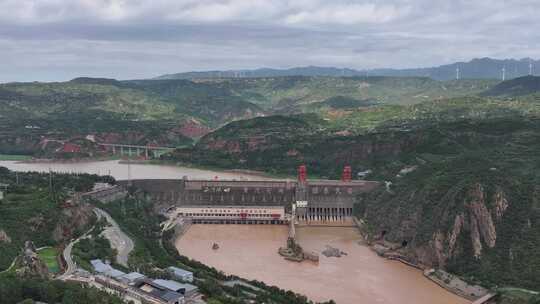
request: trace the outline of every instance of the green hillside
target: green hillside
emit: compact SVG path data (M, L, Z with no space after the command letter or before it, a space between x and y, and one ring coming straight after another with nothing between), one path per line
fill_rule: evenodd
M100 152L91 142L79 140L91 135L101 142L142 145L153 144L163 146L185 146L212 130L234 121L267 115L280 114L316 113L332 120L331 114L338 118L345 114L354 116L358 110L366 110L370 113L393 111L385 105L416 104L426 101L478 94L497 83L487 80L470 80L441 82L421 77L402 78L394 77L275 77L269 78L212 79L194 81L184 80L143 80L121 81L99 78L76 78L69 82L53 83L16 83L0 84L0 154L24 154L45 157L65 157L69 155L55 153L62 145L47 146L44 141L56 140L75 143L82 146L83 152L78 157L96 156Z
M383 188L362 198L357 207L357 214L369 224L371 235L377 238L384 230L386 240L397 244L407 241L407 247L399 251L414 262L430 266L446 268L473 281L479 281L490 286L519 286L536 290L540 284L540 257L537 250L540 246L540 209L537 186L539 179L540 119L516 117L475 122L468 121L437 125L422 130L422 140L412 149L403 153L398 157L403 163L400 168L418 168L409 174L395 172L384 179L392 182L388 189Z
M322 102L333 97L340 96L363 100L368 100L384 104L412 104L435 99L472 95L477 94L493 86L498 81L488 80L465 80L440 82L428 78L416 77L344 77L340 78L328 77L292 77L240 79L231 79L210 81L217 85L230 90L239 96L266 109L277 110L295 105L304 105L316 102Z
M347 162L360 171L387 158L391 160L420 140L425 128L447 123L469 121L473 122L497 119L527 117L540 114L540 100L536 95L518 100L494 99L475 97L458 98L424 102L419 104L403 106L395 105L386 105L343 111L333 111L291 116L271 116L235 122L205 136L192 148L181 149L163 158L172 160L232 168L244 168L293 174L297 164L306 163L314 174L338 177L340 168Z
M93 219L93 214L91 210L82 205L69 208L61 207L71 191L88 191L96 181L110 181L109 177L100 177L93 175L80 175L54 174L52 192L49 186L49 175L40 173L19 173L17 178L14 173L0 166L0 184L9 184L3 200L0 200L0 234L4 236L0 240L0 271L4 270L9 267L15 257L19 255L25 241L32 240L37 247L50 246L56 246L74 236L83 232L85 228Z

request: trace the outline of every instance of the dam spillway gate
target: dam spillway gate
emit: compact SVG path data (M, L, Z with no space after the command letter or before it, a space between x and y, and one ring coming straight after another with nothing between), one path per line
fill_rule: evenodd
M169 208L176 208L181 215L192 218L194 223L221 223L278 224L288 223L291 219L292 204L296 205L295 221L299 223L332 223L352 220L354 200L358 194L371 191L379 186L379 182L373 181L344 179L340 180L309 180L300 174L298 180L190 180L186 178L180 179L151 180L147 179L129 181L132 187L139 190L149 199ZM127 180L119 183L128 184Z

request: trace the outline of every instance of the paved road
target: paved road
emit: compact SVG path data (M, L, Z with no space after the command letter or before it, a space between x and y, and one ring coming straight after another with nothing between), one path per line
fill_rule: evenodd
M64 249L62 253L63 257L66 262L66 269L64 273L57 278L61 280L62 280L73 274L77 268L77 264L73 261L72 256L72 252L73 246L77 243L82 239L87 237L90 232L95 228L93 226L92 228L88 230L88 231L78 238L69 243Z
M108 213L103 210L98 208L94 208L94 211L99 218L104 217L111 226L106 227L102 233L110 242L112 247L117 250L117 263L126 267L128 267L128 260L130 252L134 249L134 244L132 240L124 233L116 222Z

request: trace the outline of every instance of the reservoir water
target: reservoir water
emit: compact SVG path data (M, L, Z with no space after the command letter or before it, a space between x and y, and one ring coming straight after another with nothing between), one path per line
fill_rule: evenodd
M178 239L176 244L180 253L214 267L227 273L258 280L303 294L316 301L333 299L339 304L464 304L470 302L450 293L423 277L421 272L397 262L380 258L367 247L359 242L361 238L355 228L333 227L300 227L297 231L299 242L306 250L321 252L327 244L346 252L347 256L327 258L321 254L319 264L308 262L298 263L285 261L277 253L277 249L285 244L287 236L287 226L271 225L193 225L182 238ZM15 171L68 172L103 174L109 174L120 180L128 179L128 166L117 161L102 161L75 163L21 163L13 161L0 161L0 165ZM248 179L263 179L264 177L241 173L204 170L175 166L131 164L129 170L132 179L166 179L187 177L191 179ZM217 251L211 248L215 241L220 247Z
M230 172L206 170L169 165L135 164L133 163L129 165L116 160L108 161L72 162L28 162L6 161L0 161L0 165L14 171L28 171L49 172L49 170L55 172L78 173L86 173L102 175L110 175L119 180L127 180L129 175L133 179L180 179L184 176L188 176L191 179L214 179L216 178L224 180L241 179L269 179L262 176L252 174L236 172Z
M328 244L343 251L348 254L339 258L320 255L320 263L304 262L300 263L287 261L277 254L277 249L285 244L287 236L287 226L265 225L192 225L184 236L176 241L177 248L181 254L192 258L230 274L238 275L245 278L258 280L303 294L315 301L326 301L332 299L339 304L463 304L471 302L450 293L424 277L422 272L396 261L387 260L379 257L368 247L360 243L361 237L355 228L337 227L301 227L296 230L300 245L310 251L321 252ZM213 251L212 246L214 242L219 245L219 249Z

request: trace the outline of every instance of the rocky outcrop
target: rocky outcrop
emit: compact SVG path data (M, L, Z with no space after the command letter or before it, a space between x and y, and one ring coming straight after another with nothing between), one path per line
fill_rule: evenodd
M445 238L443 233L439 231L440 232L436 232L433 236L432 245L436 259L437 263L439 267L443 267L443 265L445 265L448 255L446 254L445 245L444 247ZM428 261L418 261L423 264L427 262Z
M194 119L189 119L189 120L183 123L179 130L181 134L190 138L198 138L203 136L209 133L211 130L210 128L204 125L198 121Z
M2 229L0 229L0 243L11 243L12 241L11 239L6 232Z
M45 279L49 277L49 272L47 266L39 257L36 251L35 246L32 241L26 241L24 247L22 251L21 267L17 270L17 274L23 276L39 277L40 278Z
M91 205L76 205L70 208L64 208L59 216L61 217L53 232L53 239L58 242L66 241L74 237L75 233L78 231L84 231L91 221L94 216Z
M497 221L500 221L504 215L506 211L509 206L508 200L506 199L505 195L501 189L499 187L495 193L493 199L493 201L495 205L494 214Z
M364 215L367 221L373 218L373 214L385 214L385 218L375 218L379 231L388 231L386 237L389 241L400 243L404 240L411 240L408 247L399 250L416 264L423 265L427 267L446 267L450 259L463 255L463 246L470 247L474 258L481 259L485 250L496 247L497 237L497 230L496 223L502 221L505 213L510 205L502 187L497 187L492 195L488 195L484 185L479 183L454 185L446 194L441 196L443 209L438 212L431 210L430 216L436 216L427 220L425 210L419 209L420 205L414 203L421 197L431 195L420 191L410 192L406 197L400 195L400 200L407 200L407 212L394 206L388 209L383 207L379 204L367 210ZM430 233L430 239L426 242L419 241L419 235L423 220L432 222L434 231ZM461 211L455 213L451 212L450 206ZM438 202L426 202L428 205L437 205ZM470 242L464 245L463 242ZM435 208L430 206L426 208Z
M491 214L487 208L484 190L481 184L477 183L473 187L471 191L469 192L470 200L466 205L468 207L471 232L471 238L475 255L475 257L480 257L482 249L482 242L480 238L482 238L483 242L491 249L495 246L497 236L495 226Z
M457 239L461 232L463 228L464 224L464 216L461 212L461 214L456 215L453 226L448 236L448 254L449 256L453 256L456 246Z

